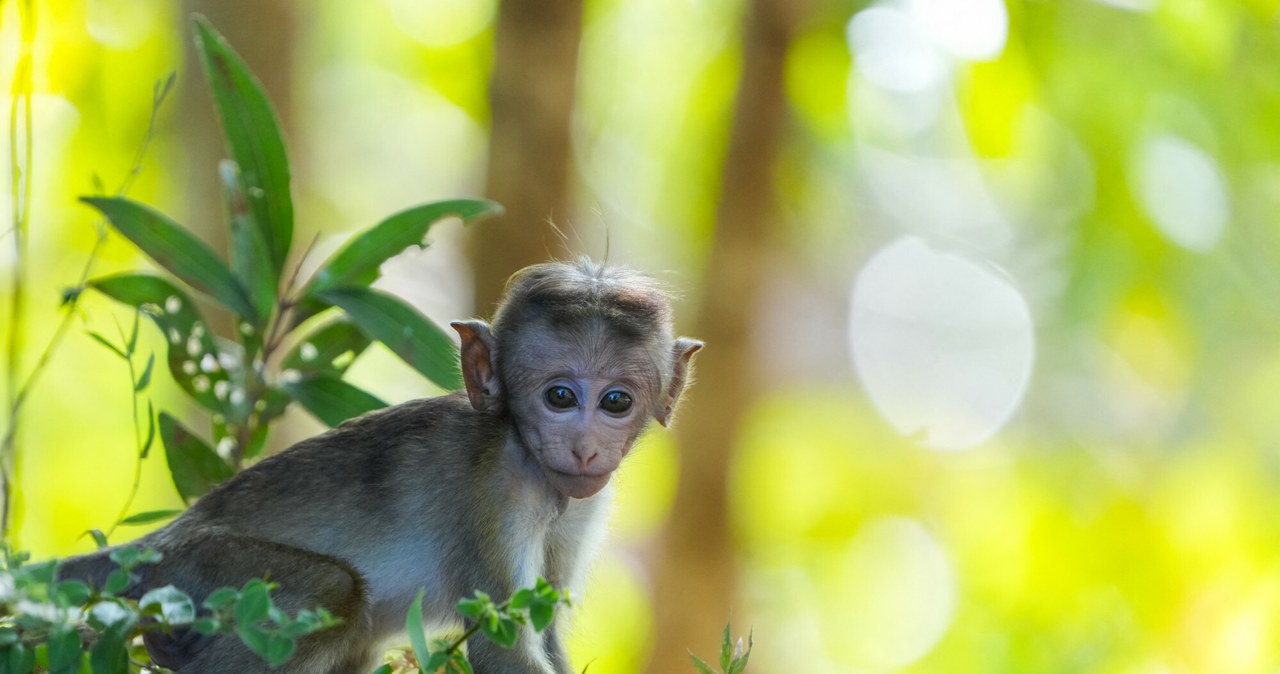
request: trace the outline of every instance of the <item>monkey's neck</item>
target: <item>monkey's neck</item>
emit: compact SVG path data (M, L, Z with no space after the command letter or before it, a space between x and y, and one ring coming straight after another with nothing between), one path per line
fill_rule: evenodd
M509 484L502 491L515 495L535 512L540 512L550 515L560 515L567 509L570 499L557 491L548 478L542 463L534 454L534 450L525 443L518 429L512 424L500 451L499 461L505 470L497 472L500 477Z

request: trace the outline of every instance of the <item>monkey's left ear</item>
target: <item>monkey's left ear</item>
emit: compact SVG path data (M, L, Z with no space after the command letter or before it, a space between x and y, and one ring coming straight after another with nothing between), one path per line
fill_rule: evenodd
M460 352L461 370L469 399L474 409L494 413L501 413L503 395L493 359L495 341L490 326L481 320L455 321L449 324L459 333L461 340Z
M673 413L688 380L690 371L690 363L692 356L704 346L703 342L683 337L675 340L673 348L674 354L674 366L673 375L661 405L655 415L656 420L664 427L668 426L673 417Z

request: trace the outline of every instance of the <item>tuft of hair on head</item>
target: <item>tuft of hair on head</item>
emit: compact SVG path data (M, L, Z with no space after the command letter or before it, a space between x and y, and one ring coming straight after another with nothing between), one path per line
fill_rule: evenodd
M581 325L594 319L602 320L626 336L635 337L654 335L670 340L672 331L671 295L659 281L627 267L604 265L583 257L571 262L548 262L527 267L511 277L493 321L494 330L500 340L521 325L529 325L541 320L553 326Z

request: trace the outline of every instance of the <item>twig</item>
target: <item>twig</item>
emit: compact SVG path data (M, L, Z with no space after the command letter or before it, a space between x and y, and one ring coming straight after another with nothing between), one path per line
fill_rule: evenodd
M12 217L15 256L11 272L12 279L6 385L10 414L4 441L0 446L0 493L0 537L8 538L18 419L17 409L22 397L18 385L18 369L21 360L24 311L23 261L29 227L33 149L32 136L32 58L35 29L34 0L24 0L19 7L21 30L21 50L15 69L15 86L10 111L9 139L10 143ZM19 148L19 125L23 131L21 154Z
M0 486L0 537L7 537L8 531L12 474L12 462L15 456L19 415L28 395L50 362L53 354L64 338L76 314L80 298L97 259L107 239L107 230L102 219L96 224L98 236L82 270L78 284L69 297L65 312L31 371L21 385L17 385L17 366L20 355L17 342L11 335L10 342L8 378L8 426L0 444L0 467L4 484ZM158 112L173 86L176 74L172 73L162 82L156 84L146 132L135 154L129 170L114 193L121 197L128 191L141 171L145 156L155 136ZM14 301L10 324L12 333L18 328L22 318L21 307L21 279L19 273L27 222L16 218L18 199L14 198L16 223L13 229L18 253L14 266ZM17 151L14 137L15 122L11 114L11 155ZM30 139L30 101L28 96L27 133ZM26 148L29 173L31 147L29 142ZM29 217L25 199L23 217ZM32 0L26 0L23 7L29 7ZM30 184L29 179L26 185L29 196ZM15 164L14 176L19 174ZM17 182L15 177L14 189L16 194ZM27 36L24 22L24 41ZM34 13L30 21L34 24Z

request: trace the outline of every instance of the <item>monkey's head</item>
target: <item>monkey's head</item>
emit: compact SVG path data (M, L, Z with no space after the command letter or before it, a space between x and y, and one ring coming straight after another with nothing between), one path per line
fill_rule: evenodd
M566 497L586 498L600 492L651 418L668 426L688 377L691 357L704 345L696 340L673 337L670 299L654 280L627 269L601 266L585 260L575 263L547 263L526 268L512 277L491 326L481 321L452 322L461 337L461 365L468 396L475 409L508 416L553 486Z

